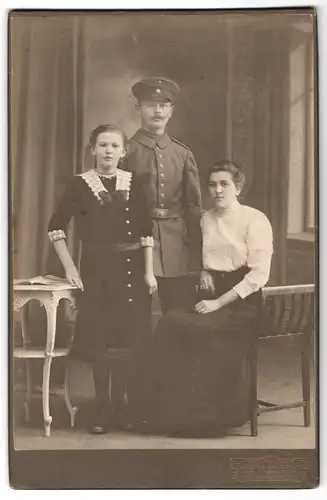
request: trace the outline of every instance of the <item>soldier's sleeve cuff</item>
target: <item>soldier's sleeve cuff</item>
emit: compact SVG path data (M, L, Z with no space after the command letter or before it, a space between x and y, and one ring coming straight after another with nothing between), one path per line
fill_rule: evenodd
M60 229L58 230L49 231L48 234L49 239L52 244L56 241L60 240L61 239L66 239L66 235L64 231Z
M153 237L152 236L148 236L146 237L142 237L140 238L140 242L142 247L153 247L154 245Z

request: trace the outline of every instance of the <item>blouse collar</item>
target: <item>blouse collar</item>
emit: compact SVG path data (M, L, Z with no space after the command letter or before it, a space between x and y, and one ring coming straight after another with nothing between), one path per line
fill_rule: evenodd
M219 218L227 216L236 211L241 207L241 205L238 201L237 198L231 205L224 210L221 210L221 211L216 208L214 208L214 212L218 215Z

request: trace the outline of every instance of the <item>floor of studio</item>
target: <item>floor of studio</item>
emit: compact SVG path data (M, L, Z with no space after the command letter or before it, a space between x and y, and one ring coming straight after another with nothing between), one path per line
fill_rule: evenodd
M73 430L69 428L68 421L62 395L52 395L52 410L53 419L50 438L44 437L43 432L41 405L41 398L36 398L34 405L38 416L28 426L22 418L17 420L14 426L14 448L22 450L104 449L258 449L307 449L314 448L316 439L314 383L312 385L312 426L305 428L303 424L303 412L301 408L265 414L259 417L259 431L257 437L251 437L249 433L249 423L232 431L228 436L217 438L176 438L135 434L131 432L124 432L112 431L105 435L97 436L88 434L83 427L77 425ZM295 401L301 399L301 374L298 353L292 347L285 349L279 345L266 343L259 351L258 368L258 395L260 399L282 403ZM15 408L16 413L20 411L18 402Z

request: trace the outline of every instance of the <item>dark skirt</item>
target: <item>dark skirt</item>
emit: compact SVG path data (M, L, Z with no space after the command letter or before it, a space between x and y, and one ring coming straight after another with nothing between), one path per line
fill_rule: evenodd
M218 311L203 316L191 310L175 310L168 313L160 320L155 331L153 342L147 355L148 361L142 365L148 368L142 371L143 381L139 382L147 389L143 391L143 414L140 405L138 418L148 421L147 428L152 432L162 433L170 435L209 436L225 434L230 428L242 425L249 420L249 378L247 357L253 334L253 321L256 317L259 295L255 294L244 300L240 299ZM247 271L244 267L233 273L213 273L217 295L222 295L240 281ZM196 300L208 298L200 295Z
M105 353L108 348L125 348L133 350L142 349L143 343L149 340L151 335L151 302L149 293L144 281L144 258L142 249L128 251L109 251L104 247L93 246L84 248L81 263L81 273L85 291L77 293L78 308L71 357L86 361L92 361Z

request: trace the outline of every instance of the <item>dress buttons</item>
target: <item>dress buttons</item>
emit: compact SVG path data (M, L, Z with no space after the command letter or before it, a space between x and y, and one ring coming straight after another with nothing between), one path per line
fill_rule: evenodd
M130 224L130 221L128 220L126 220L126 224Z
M164 183L160 183L160 187L164 187Z
M162 202L160 205L161 208L164 208L164 204Z
M128 302L132 302L132 298L130 298L129 297Z
M130 288L131 286L131 284L129 284L126 286Z
M157 156L161 159L164 157L162 156L164 155L160 154Z
M129 207L127 207L126 206L125 211L129 211Z
M132 233L130 232L128 232L129 237Z
M163 197L164 197L164 193L161 193L160 196Z
M164 174L162 172L160 175L161 178L164 178Z
M128 275L131 275L131 271L128 271Z
M129 262L132 260L129 258L126 259L128 263Z
M162 163L158 165L160 166L159 167L163 168L164 166Z

